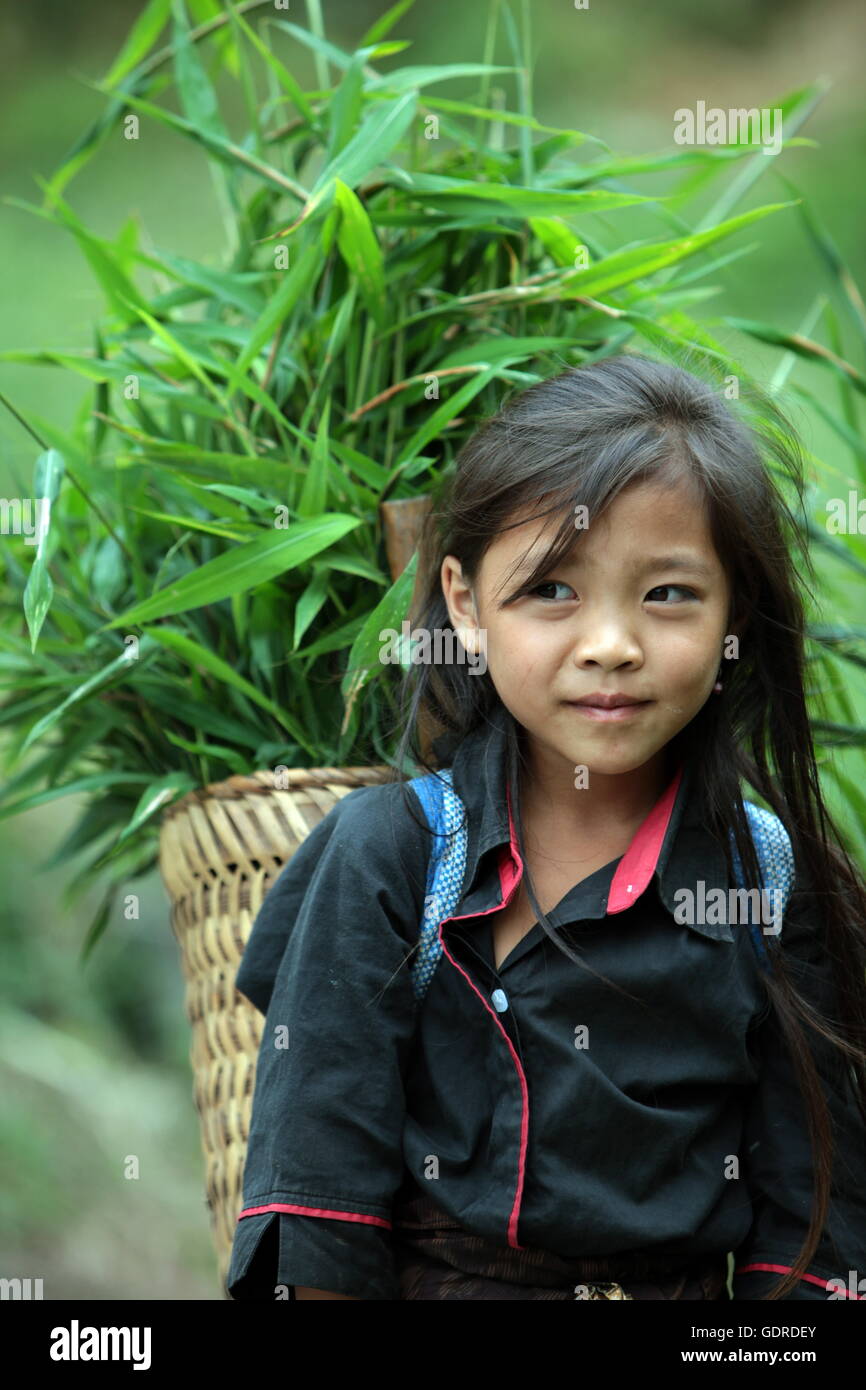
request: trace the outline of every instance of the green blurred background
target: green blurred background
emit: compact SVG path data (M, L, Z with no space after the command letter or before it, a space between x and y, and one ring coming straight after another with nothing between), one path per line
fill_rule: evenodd
M156 873L139 882L139 919L113 921L88 965L79 964L79 950L100 898L98 886L79 904L64 903L65 871L51 870L50 858L76 817L71 798L0 823L4 899L0 957L0 1094L0 1275L43 1278L45 1298L187 1299L220 1297L205 1205L198 1119L194 1109L179 954L168 923L168 899ZM866 116L862 78L866 9L855 0L654 0L591 0L588 10L576 10L570 0L533 3L535 115L541 122L596 133L618 152L633 154L672 148L673 112L682 106L774 106L785 93L823 76L831 85L803 132L821 146L789 150L778 164L813 204L859 284L866 282L863 181ZM40 203L39 177L48 178L105 102L87 83L103 77L142 6L134 0L45 0L32 7L20 1L0 8L0 142L3 196ZM222 223L203 152L151 123L147 140L110 139L65 193L81 220L98 234L112 238L130 215L141 224L142 243L217 264L226 252ZM3 201L0 205L0 348L88 349L91 324L103 309L100 292L74 242L54 226ZM792 331L800 326L821 280L799 218L785 211L759 230L760 248L713 277L724 291L703 310L763 320ZM413 41L400 63L482 61L487 5L440 0L410 8L391 36ZM79 378L59 370L3 364L0 390L17 405L68 427L85 390ZM27 496L35 451L25 431L4 410L0 414L0 483L4 495ZM362 0L324 0L326 34L347 50L387 7ZM722 327L714 330L759 378L770 379L780 355ZM844 466L837 441L803 410L793 412L807 447ZM747 205L784 200L788 193L770 172ZM836 392L828 375L798 363L797 380L824 394ZM292 68L306 88L317 86L311 55L298 44ZM303 0L293 0L287 19L307 25ZM130 1155L138 1160L138 1178L128 1176ZM449 97L473 94L449 83ZM846 495L844 482L827 495Z

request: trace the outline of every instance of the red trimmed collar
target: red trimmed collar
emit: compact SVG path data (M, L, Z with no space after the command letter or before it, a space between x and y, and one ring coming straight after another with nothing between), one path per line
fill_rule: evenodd
M607 900L606 914L611 915L626 910L643 894L653 878L666 837L684 772L684 765L681 764L663 793L638 828L614 873ZM510 788L506 785L510 839L510 846L502 846L508 865L500 861L500 873L504 867L507 873L502 887L507 891L522 872L523 867L518 848L511 803Z

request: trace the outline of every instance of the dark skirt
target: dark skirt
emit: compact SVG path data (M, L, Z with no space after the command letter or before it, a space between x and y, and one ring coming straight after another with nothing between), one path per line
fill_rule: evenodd
M413 1196L403 1193L393 1211L393 1240L402 1300L561 1300L618 1298L651 1299L727 1300L727 1255L715 1255L696 1260L637 1251L606 1257L565 1258L538 1248L519 1250L471 1233L433 1203L424 1192Z

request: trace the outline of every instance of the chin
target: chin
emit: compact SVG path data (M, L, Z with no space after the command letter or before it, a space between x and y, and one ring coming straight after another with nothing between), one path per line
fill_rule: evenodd
M549 738L544 740L548 747L553 747L561 757L575 767L586 767L590 773L602 776L619 776L628 774L640 768L652 758L657 750L653 749L606 749L598 746L582 745L571 745L564 743L552 744Z
M653 755L649 754L629 757L625 756L614 758L597 757L593 759L586 758L584 761L589 770L590 775L610 777L624 776L636 771L645 765Z

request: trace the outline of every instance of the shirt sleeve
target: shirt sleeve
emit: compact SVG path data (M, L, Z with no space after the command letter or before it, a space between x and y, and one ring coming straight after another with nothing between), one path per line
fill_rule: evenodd
M414 1031L415 1005L409 969L422 915L430 841L418 799L396 782L356 789L336 804L299 847L268 892L252 929L235 984L266 1016L257 1062L242 1203L225 1287L233 1299L274 1299L278 1286L309 1286L366 1299L399 1298L390 1236L392 1200L403 1178L404 1081Z
M738 1300L761 1300L793 1266L806 1239L812 1206L813 1163L805 1106L794 1065L773 1008L757 1027L756 1047L759 1078L747 1110L741 1153L754 1216L749 1235L734 1254L733 1297ZM828 1109L834 1146L831 1195L823 1233L807 1270L782 1301L864 1298L866 1267L866 1134L855 1096L852 1066L847 1056L804 1023L804 1035L811 1049ZM838 996L821 925L821 909L817 895L802 890L793 895L782 926L781 945L795 988L834 1026L840 1023Z

